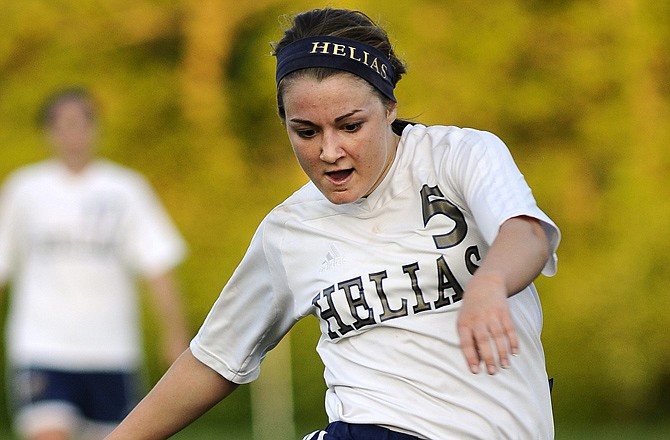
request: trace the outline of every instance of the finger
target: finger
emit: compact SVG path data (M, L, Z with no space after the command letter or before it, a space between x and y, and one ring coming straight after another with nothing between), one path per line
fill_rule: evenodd
M508 314L507 316L503 318L503 324L507 338L509 346L509 352L514 356L518 355L519 351L519 341L515 326Z
M461 349L464 355L470 370L473 374L477 374L479 370L480 361L481 362L473 334L470 328L462 326L459 326L458 331L461 344Z
M474 348L476 351L478 361L478 365L483 362L489 374L494 374L496 370L496 358L493 346L492 335L490 329L483 323L476 326L472 331L472 336Z
M493 375L497 369L495 352L493 347L495 346L495 337L488 328L475 333L475 342L478 348L479 356L484 363L486 367L488 374Z
M518 355L519 343L517 334L513 323L508 314L504 314L501 318L501 325L493 324L490 327L491 334L497 351L499 364L503 368L510 368L510 362L509 355Z
M507 329L496 323L490 325L490 331L493 345L495 346L495 351L497 352L498 360L500 367L504 369L509 367L509 359L510 345L508 341L508 336ZM494 361L494 369L488 368L490 374L495 374L495 359ZM492 369L494 373L491 373Z

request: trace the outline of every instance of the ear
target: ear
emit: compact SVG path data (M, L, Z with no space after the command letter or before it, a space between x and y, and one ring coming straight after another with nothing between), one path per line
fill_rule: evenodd
M397 118L397 103L395 102L391 102L387 107L387 121L389 125L394 122Z

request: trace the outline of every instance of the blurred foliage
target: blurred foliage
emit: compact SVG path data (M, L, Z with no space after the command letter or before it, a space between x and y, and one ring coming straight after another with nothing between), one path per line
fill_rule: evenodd
M538 279L545 312L544 338L549 372L556 378L553 398L558 428L577 421L644 420L667 415L670 409L670 343L667 314L670 303L670 182L670 3L666 0L501 0L496 2L426 0L402 1L328 1L331 6L359 8L386 27L410 70L397 89L400 115L426 123L469 126L492 131L505 139L543 209L560 225L563 235L558 276ZM194 333L242 255L258 222L269 209L307 181L295 162L274 108L274 63L268 42L281 37L281 16L324 4L306 1L152 0L0 0L0 179L17 167L48 155L33 119L41 102L53 89L72 84L87 86L96 94L103 108L101 154L139 170L151 180L189 242L191 253L180 271ZM307 319L292 332L296 417L302 421L324 422L322 368L314 350L318 329L314 319ZM248 419L248 396L242 387L220 410L220 418L232 422ZM147 316L147 345L153 379L164 369L152 349L155 323Z

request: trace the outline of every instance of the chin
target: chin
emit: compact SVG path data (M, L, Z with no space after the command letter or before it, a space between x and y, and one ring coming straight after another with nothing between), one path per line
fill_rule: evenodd
M329 193L324 196L332 203L338 205L342 205L352 203L360 199L361 197L352 196L351 194L335 193Z

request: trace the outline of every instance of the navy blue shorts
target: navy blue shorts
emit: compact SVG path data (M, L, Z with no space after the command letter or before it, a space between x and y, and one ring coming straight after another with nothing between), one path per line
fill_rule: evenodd
M376 425L360 424L351 424L344 422L339 421L330 423L324 430L309 434L302 439L305 440L420 440L418 437L393 431Z
M59 402L66 403L74 407L81 416L92 421L106 423L120 422L129 412L139 400L141 387L140 375L136 373L120 372L77 372L38 368L17 369L11 378L12 382L12 399L16 410L47 402Z

